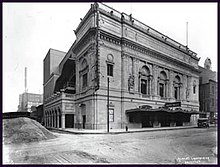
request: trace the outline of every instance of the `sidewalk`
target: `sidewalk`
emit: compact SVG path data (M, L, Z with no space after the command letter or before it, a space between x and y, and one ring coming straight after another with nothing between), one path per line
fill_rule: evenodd
M130 133L145 132L159 131L170 130L186 129L197 128L197 125L192 125L194 126L186 126L170 127L151 128L146 128L132 129L128 129L128 131L127 131L124 129L111 129L110 128L109 133L107 133L107 130L105 129L96 130L84 129L68 128L63 129L61 128L48 128L49 130L62 132L74 134L114 134Z

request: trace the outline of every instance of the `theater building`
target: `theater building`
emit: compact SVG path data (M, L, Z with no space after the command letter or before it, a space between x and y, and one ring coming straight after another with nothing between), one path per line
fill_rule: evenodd
M198 115L199 107L199 71L197 54L185 46L167 36L144 24L129 15L117 11L101 3L93 3L91 7L74 32L76 36L75 41L67 53L51 49L48 52L44 60L44 121L46 127L67 128L104 129L109 125L110 130L115 129L128 127L135 128L173 126L182 126L195 124Z

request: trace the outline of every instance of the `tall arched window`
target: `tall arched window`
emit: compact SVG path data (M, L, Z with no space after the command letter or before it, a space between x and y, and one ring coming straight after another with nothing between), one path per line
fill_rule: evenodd
M88 83L88 69L89 71L88 66L86 59L83 59L82 63L81 64L81 68L80 75L82 79L82 88L83 88L87 87Z
M146 95L150 95L151 93L151 87L152 75L150 75L150 71L148 67L146 66L142 67L142 68L140 72L139 79L140 77L139 81L140 79L140 88L141 88L140 90L142 94Z
M165 72L163 70L160 74L160 76L158 78L158 95L163 98L167 97L168 91L168 83L167 85L168 81L167 76Z
M180 96L181 84L182 86L180 78L178 75L174 78L174 84L173 82L174 90L174 97L175 99L180 100Z
M114 73L114 58L112 54L108 54L107 57L107 62L106 60L107 66L107 76L109 76L113 77Z

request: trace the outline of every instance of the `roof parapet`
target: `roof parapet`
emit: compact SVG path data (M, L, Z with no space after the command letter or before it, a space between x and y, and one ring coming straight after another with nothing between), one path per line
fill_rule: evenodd
M197 53L196 53L191 50L186 46L180 43L165 35L147 25L143 23L132 17L132 15L129 15L123 12L121 13L118 11L102 3L98 3L98 7L103 10L109 13L110 13L111 16L117 17L128 24L139 29L148 34L170 45L171 45L177 49L180 50L194 58L194 59L198 60L201 59L197 57Z

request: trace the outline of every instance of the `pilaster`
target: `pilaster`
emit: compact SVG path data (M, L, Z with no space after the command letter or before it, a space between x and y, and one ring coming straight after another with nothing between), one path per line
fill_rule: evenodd
M182 91L181 99L185 101L186 99L186 95L187 91L186 93L187 89L187 76L184 74L182 78L182 84L183 82Z
M138 79L139 67L138 69L139 65L139 60L135 58L133 59L134 63L134 91L138 92Z
M158 73L159 67L157 65L153 65L152 70L153 77L152 80L152 93L153 97L158 97Z
M76 86L75 90L76 88L76 93L79 93L80 89L79 91L80 86L79 75L79 69L80 71L79 66L79 60L76 60L75 67L76 65Z
M59 115L57 112L57 125L56 123L57 126L55 127L60 128L59 125L59 118L60 120Z
M172 100L174 100L174 89L173 85L174 77L174 72L172 71L171 70L169 74L170 74L169 88L169 98Z
M62 128L65 128L65 114L62 114L62 118L60 119L62 119L61 123L62 121L62 126L61 124Z

